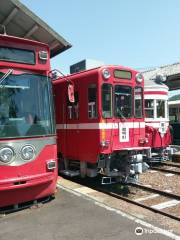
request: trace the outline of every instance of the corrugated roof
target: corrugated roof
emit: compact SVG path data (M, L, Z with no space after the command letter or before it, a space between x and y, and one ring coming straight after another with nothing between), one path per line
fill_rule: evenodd
M19 37L27 38L38 41L43 42L49 45L50 47L51 53L51 57L53 57L71 47L72 45L68 42L37 16L18 0L0 0L0 24L5 25L7 34Z
M167 80L166 83L170 89L170 90L179 89L180 87L180 62L178 62L170 65L166 65L156 68L146 71L142 72L142 73L144 77L145 83L149 84L152 80L156 78L156 76L160 74L165 75L167 76Z
M180 73L180 62L178 62L173 64L167 65L166 65L156 68L146 71L142 72L143 75L145 79L149 79L154 77L158 74L163 74L168 76L166 77L170 76L175 75Z

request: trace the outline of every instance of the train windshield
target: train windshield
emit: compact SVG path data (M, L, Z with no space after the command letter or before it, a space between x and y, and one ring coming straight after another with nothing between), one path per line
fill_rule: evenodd
M115 97L115 116L119 118L130 118L132 115L132 88L127 86L116 85L115 88L115 93L114 91Z
M50 79L46 76L31 74L19 74L21 75L8 74L6 78L4 73L0 73L0 79L2 79L0 86L0 138L15 138L37 136L47 135L51 135L55 133L55 126L52 111L53 113L51 88L51 84Z

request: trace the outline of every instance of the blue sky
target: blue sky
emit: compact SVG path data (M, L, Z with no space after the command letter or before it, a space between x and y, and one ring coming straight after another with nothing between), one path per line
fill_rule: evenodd
M65 73L69 73L69 66L72 64L87 58L94 59L102 61L106 64L119 64L138 69L154 67L172 63L180 61L180 0L89 0L68 0L64 1L56 0L22 0L23 3L48 24L63 37L73 45L73 47L56 57L52 59L52 68L57 68Z

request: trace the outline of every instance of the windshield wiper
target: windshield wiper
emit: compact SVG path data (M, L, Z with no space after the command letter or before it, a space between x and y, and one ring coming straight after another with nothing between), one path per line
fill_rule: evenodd
M125 120L126 121L127 120L122 111L120 109L117 114L119 115L117 116Z
M11 73L12 75L13 69L10 69L1 77L0 81L0 85L1 87L3 82Z

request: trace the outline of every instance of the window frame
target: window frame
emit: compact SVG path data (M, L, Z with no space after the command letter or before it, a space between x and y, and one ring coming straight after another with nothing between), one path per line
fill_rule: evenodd
M150 119L155 119L156 114L156 110L155 103L156 105L155 100L156 99L151 99L147 98L149 99L145 99L144 104L145 102L144 108L145 114L145 118ZM146 100L154 102L153 103L153 107L149 108L146 108ZM153 117L149 117L149 115L147 118L146 114L146 110L153 110Z
M113 85L109 83L103 83L101 86L101 101L102 101L101 105L102 113L102 117L106 119L114 117L113 116L113 91L114 93L113 89ZM111 112L110 116L106 117L108 116L104 116L103 109L103 101L104 103L103 98L103 93L102 89L103 91L103 86L107 85L105 86L109 85L111 88L110 105L111 110L109 111L111 111L110 114Z
M129 119L133 117L133 87L131 86L125 85L115 84L114 87L114 117L120 119L118 118L123 118L127 119L125 118ZM131 108L130 115L131 116L124 116L124 113L122 117L118 117L117 114L116 107L115 94L115 90L117 86L128 88L132 91L130 91L131 93L130 92L131 98L131 100L130 98L131 103L130 110Z
M99 118L98 117L98 88L97 83L89 83L87 89L87 113L88 119L92 119L91 120ZM95 94L95 102L94 106L92 103L94 103L89 101L90 100L89 97L89 89L94 89L92 88L96 89ZM92 116L89 116L91 115L89 114L94 112L95 113L94 117L92 113ZM89 106L91 106L91 111L92 109L91 113L89 110ZM91 86L95 85L94 86L94 87ZM95 106L95 108L92 107Z
M136 86L134 89L134 118L138 119L143 118L144 118L143 105L143 88L140 86ZM141 97L141 116L137 116L136 113L136 109L137 111L135 101L136 101L135 96L135 90L137 89L141 89L141 93L140 91L141 95L140 93Z
M33 53L33 61L34 59L33 63L30 63L26 61L22 61L14 59L5 59L1 58L1 55L0 57L0 61L9 62L17 63L20 64L35 65L36 65L36 52L34 50L19 48L10 47L6 46L0 46L0 49L4 48L5 49L15 50L25 52L29 52Z
M79 118L79 112L80 114L79 107L79 93L80 92L76 91L74 93L75 102L71 103L73 102L70 102L68 96L67 97L67 119L70 120L78 120ZM70 108L71 110L71 114L70 113ZM72 113L72 117L69 116L71 115Z

